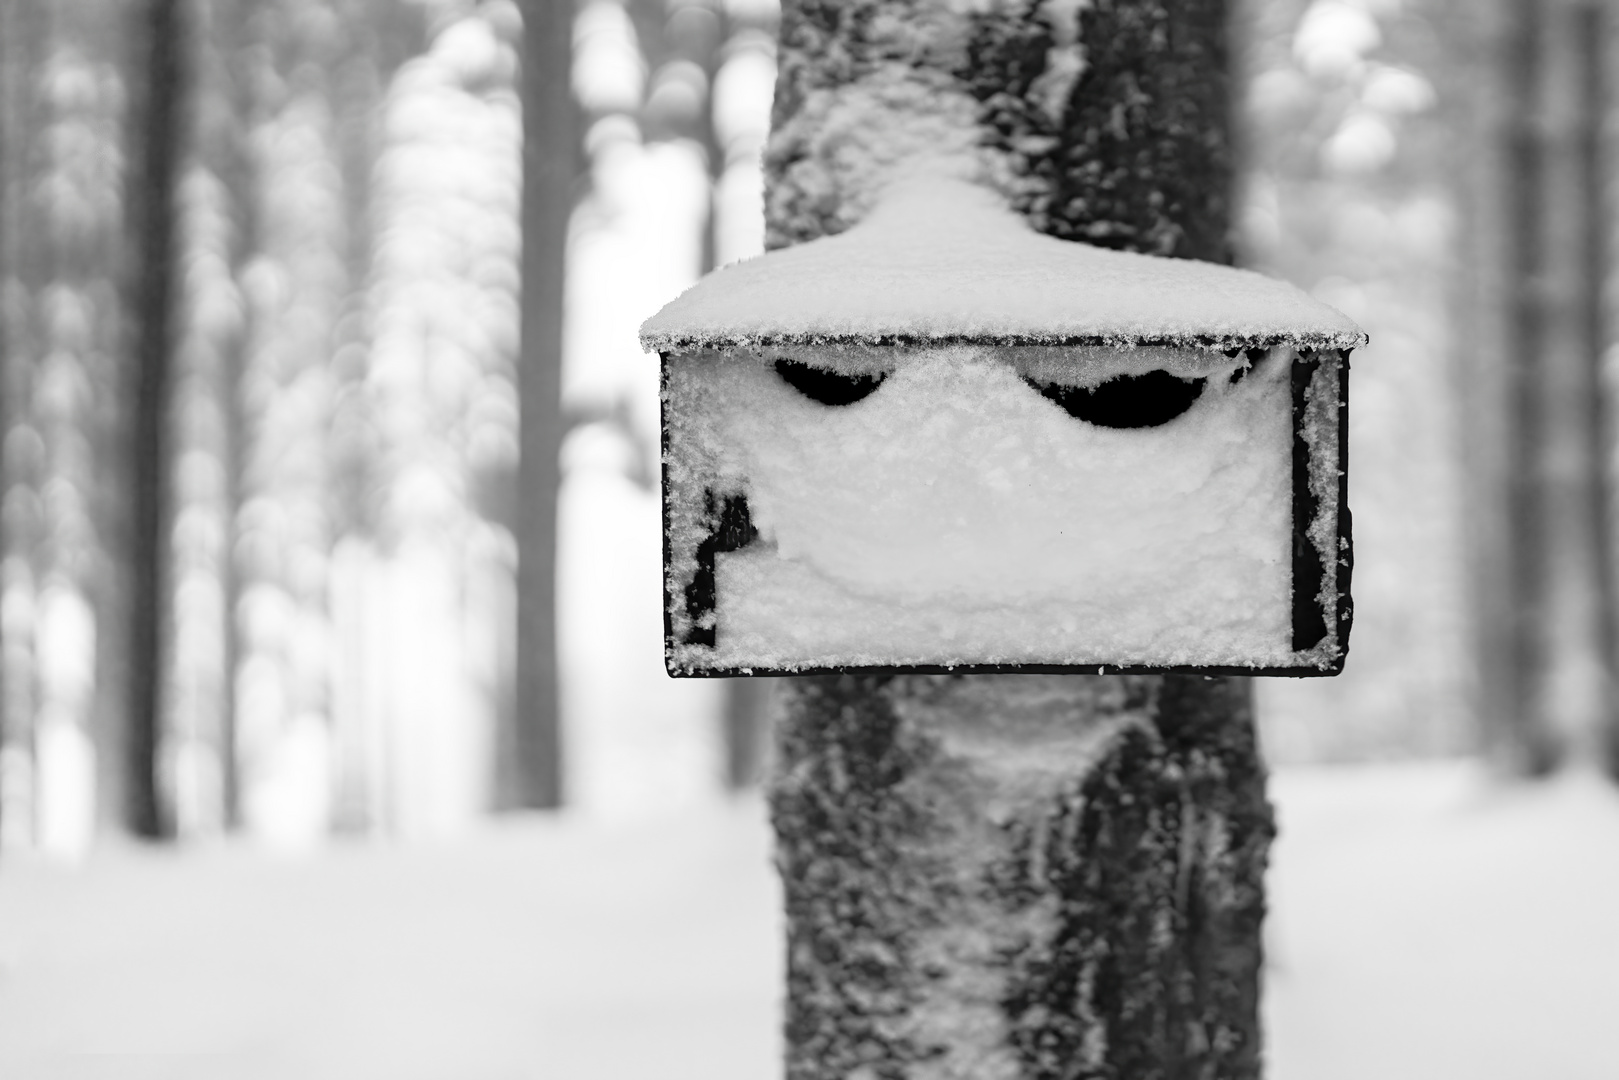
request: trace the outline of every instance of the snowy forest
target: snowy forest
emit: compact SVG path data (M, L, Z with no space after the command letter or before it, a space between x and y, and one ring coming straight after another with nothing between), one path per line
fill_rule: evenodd
M775 0L0 0L0 1074L11 1052L93 1052L66 983L24 992L30 944L4 922L51 941L114 910L179 964L208 1043L157 1007L98 1031L117 1052L246 1055L236 1076L743 1076L769 1066L774 1042L775 906L754 785L768 765L768 680L670 680L663 670L658 361L637 344L639 324L707 271L764 251L762 155L776 77ZM1619 1060L1591 1039L1619 994L1611 903L1619 899L1619 439L1618 18L1598 0L1232 0L1230 38L1238 147L1237 258L1351 315L1371 338L1353 357L1350 493L1356 531L1355 632L1341 677L1257 682L1258 723L1286 828L1337 848L1278 848L1271 1026L1277 1076L1614 1076ZM293 911L271 931L253 915L211 915L213 940L261 941L239 964L262 995L210 1012L200 955L152 930L191 910L247 911ZM1457 916L1451 975L1404 979L1397 994L1341 957L1394 966L1429 939L1397 919L1399 889L1428 890L1436 918ZM291 1004L322 968L295 965L298 920L329 923L341 963L373 971L363 990ZM1524 1021L1521 1045L1472 1028L1521 1002L1480 988L1485 938L1517 987L1545 987L1560 1011ZM1388 1024L1473 980L1422 1043L1349 1049L1369 1001ZM142 977L82 963L99 984L80 1016L120 1015ZM1513 879L1555 881L1561 908L1468 875L1518 857ZM392 983L440 975L457 1004L389 1006ZM1446 814L1486 790L1511 792L1497 832ZM263 851L314 859L337 884L303 887ZM376 914L439 930L408 945L371 933ZM152 851L210 868L207 879L150 877ZM1492 940L1501 917L1536 925L1542 952ZM613 946L592 954L567 926L599 924ZM530 1053L514 1034L533 1021L559 1050ZM644 1016L645 1038L614 1045L621 1016ZM1347 979L1314 999L1300 987L1323 969ZM1565 877L1553 853L1607 851ZM1604 971L1539 966L1588 952ZM1477 888L1499 901L1489 912L1458 912ZM1350 912L1389 909L1356 938ZM270 1036L240 1017L279 1008ZM114 926L82 948L119 951Z
M524 420L560 449L566 483L535 493L562 512L523 534L518 503L522 115L517 74L522 22L515 4L10 2L4 6L5 472L9 504L0 825L5 848L80 852L99 829L178 839L238 830L296 844L331 833L435 834L503 805L654 803L725 784L723 708L713 689L666 685L657 654L656 369L634 342L637 322L706 268L759 250L757 154L769 121L773 9L590 5L576 13L570 87L580 122L536 150L567 171L568 305L563 386ZM549 655L518 663L516 570L520 548L536 566L559 557L562 701ZM502 771L524 730L553 729L567 723L560 757Z

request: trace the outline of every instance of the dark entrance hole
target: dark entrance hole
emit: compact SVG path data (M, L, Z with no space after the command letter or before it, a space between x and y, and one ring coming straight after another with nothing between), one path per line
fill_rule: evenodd
M1078 387L1026 381L1044 397L1054 402L1078 419L1106 428L1149 428L1163 425L1187 412L1197 400L1203 389L1205 379L1182 379L1161 369L1140 375L1121 375L1094 387Z
M848 375L787 359L778 359L774 366L781 378L800 393L823 405L840 406L852 404L870 395L881 385L886 375Z

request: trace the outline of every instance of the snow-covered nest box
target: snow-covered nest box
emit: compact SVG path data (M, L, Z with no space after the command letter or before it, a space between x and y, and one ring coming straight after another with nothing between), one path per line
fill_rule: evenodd
M1286 284L1220 265L1110 251L1038 235L991 194L963 184L895 189L854 229L717 270L645 323L641 341L663 357L665 649L671 675L800 674L827 670L1169 672L1317 675L1341 671L1350 630L1350 515L1345 503L1348 352L1366 337L1349 318Z

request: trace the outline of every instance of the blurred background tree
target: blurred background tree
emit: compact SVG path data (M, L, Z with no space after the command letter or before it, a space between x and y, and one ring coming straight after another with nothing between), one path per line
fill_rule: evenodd
M192 49L189 13L178 0L149 0L135 18L127 129L130 165L124 206L128 230L122 264L129 409L124 479L126 534L123 560L117 560L128 595L129 614L122 731L102 743L102 752L119 760L102 775L122 775L122 805L112 808L131 832L154 839L172 832L159 769L164 724L163 675L166 665L171 465L169 419L178 287L178 174L184 147L182 102L186 99Z
M498 806L567 804L589 813L627 813L719 796L758 774L764 683L671 683L660 671L657 364L635 345L635 326L705 270L762 250L759 167L775 75L774 0L593 0L531 8L553 20L524 41L525 4L498 0L9 0L0 19L0 848L80 853L103 827L190 838L236 829L288 844L341 832L416 835L452 832ZM1610 90L1607 8L1585 0L1244 0L1234 6L1244 163L1237 244L1246 262L1294 281L1363 322L1373 344L1355 359L1351 496L1357 519L1357 630L1347 672L1336 681L1268 682L1259 700L1267 752L1284 761L1451 755L1487 749L1510 772L1613 756L1614 383L1610 375ZM544 213L523 203L537 169L551 176ZM555 564L555 599L519 576ZM524 94L550 94L549 122L524 109ZM549 301L528 296L547 257ZM151 36L159 16L185 31Z
M1452 13L1479 78L1471 85L1474 157L1456 160L1464 224L1456 319L1461 347L1472 371L1467 426L1479 682L1477 714L1487 751L1508 771L1539 774L1570 764L1619 766L1613 678L1615 649L1613 487L1615 397L1611 372L1612 153L1609 7L1585 0L1511 1L1469 11L1461 4Z

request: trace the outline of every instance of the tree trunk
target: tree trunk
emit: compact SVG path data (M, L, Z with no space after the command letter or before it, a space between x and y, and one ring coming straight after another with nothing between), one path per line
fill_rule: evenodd
M1603 6L1581 0L1506 0L1470 15L1478 24L1479 49L1467 91L1476 96L1478 166L1466 169L1469 227L1463 230L1469 286L1463 297L1463 378L1475 421L1468 426L1475 547L1474 623L1478 628L1478 705L1490 754L1506 773L1541 774L1574 760L1597 761L1613 724L1612 670L1614 642L1610 515L1602 466L1607 443L1600 369L1604 341L1602 290L1606 258L1600 137L1603 106Z
M1263 868L1273 827L1254 735L1248 679L1029 676L817 677L782 680L771 801L788 914L787 1074L791 1080L1257 1077ZM838 4L802 0L784 5L779 76L767 168L767 233L772 247L840 231L860 218L881 183L918 151L1000 188L1041 231L1105 246L1227 262L1230 170L1224 4L1218 0L1102 0L1087 6L1028 4L961 16L875 0Z
M20 90L25 81L18 77L24 54L15 46L22 34L20 11L24 5L0 5L0 447L11 430L11 389L15 367L19 359L14 327L21 306L15 205L22 187L19 166ZM24 733L15 729L8 704L6 672L9 641L0 625L0 854L20 832L12 818L24 816L19 809L26 794L20 781L18 764L26 755ZM0 490L10 491L10 473L0 452ZM0 563L9 555L10 538L0 539ZM0 603L4 597L4 581L0 578Z
M220 659L223 681L219 735L221 818L226 831L239 831L244 823L237 675L245 653L238 613L245 586L237 549L244 498L250 424L244 390L248 346L254 332L251 322L253 304L243 301L241 326L223 346L218 375L218 404L225 422L221 437L225 548L219 565L223 615ZM249 141L256 115L250 76L240 70L244 51L252 47L250 0L229 0L214 7L212 53L224 122L202 133L203 153L217 153L216 170L225 189L236 236L229 263L233 280L241 290L244 272L258 247L257 174Z
M522 85L524 136L524 174L521 216L523 239L521 298L521 346L519 359L520 447L517 537L519 552L516 710L511 730L504 734L501 758L509 769L501 782L501 801L510 806L557 808L563 800L557 640L555 622L557 497L560 485L559 458L561 434L560 381L565 250L575 168L574 116L569 87L572 4L555 0L526 0L522 7L525 28Z
M1494 756L1510 771L1526 771L1547 753L1522 736L1523 697L1518 624L1520 530L1515 527L1517 446L1519 442L1517 369L1513 361L1520 344L1510 298L1521 237L1512 225L1515 207L1525 199L1523 170L1516 164L1523 155L1529 52L1511 17L1522 8L1515 0L1479 5L1467 0L1452 0L1438 13L1469 32L1467 61L1451 90L1457 100L1472 103L1472 127L1453 150L1452 175L1458 177L1466 228L1459 229L1459 286L1453 323L1457 331L1455 374L1463 412L1464 505L1468 516L1470 623L1474 664L1471 705Z
M724 781L726 788L732 791L748 790L757 784L765 764L768 735L768 719L770 703L775 687L780 681L774 678L757 677L728 680L722 714L722 738L724 750Z
M133 412L129 466L131 471L130 598L128 730L124 761L129 780L124 803L127 827L139 836L160 837L170 831L158 773L162 738L164 650L167 641L168 419L176 283L175 194L181 152L184 51L188 41L182 0L149 0L134 20L133 32L139 53L139 83L133 88L131 184L127 203L131 221L130 259L126 267L128 308L133 327Z
M1539 23L1525 37L1537 47L1532 74L1534 107L1528 181L1534 194L1520 204L1528 219L1522 225L1532 244L1520 280L1524 378L1526 507L1515 519L1526 532L1529 619L1527 712L1533 726L1547 734L1561 760L1596 762L1611 714L1611 619L1602 461L1601 364L1601 295L1604 225L1597 155L1601 123L1602 9L1584 0L1528 4L1527 17Z

